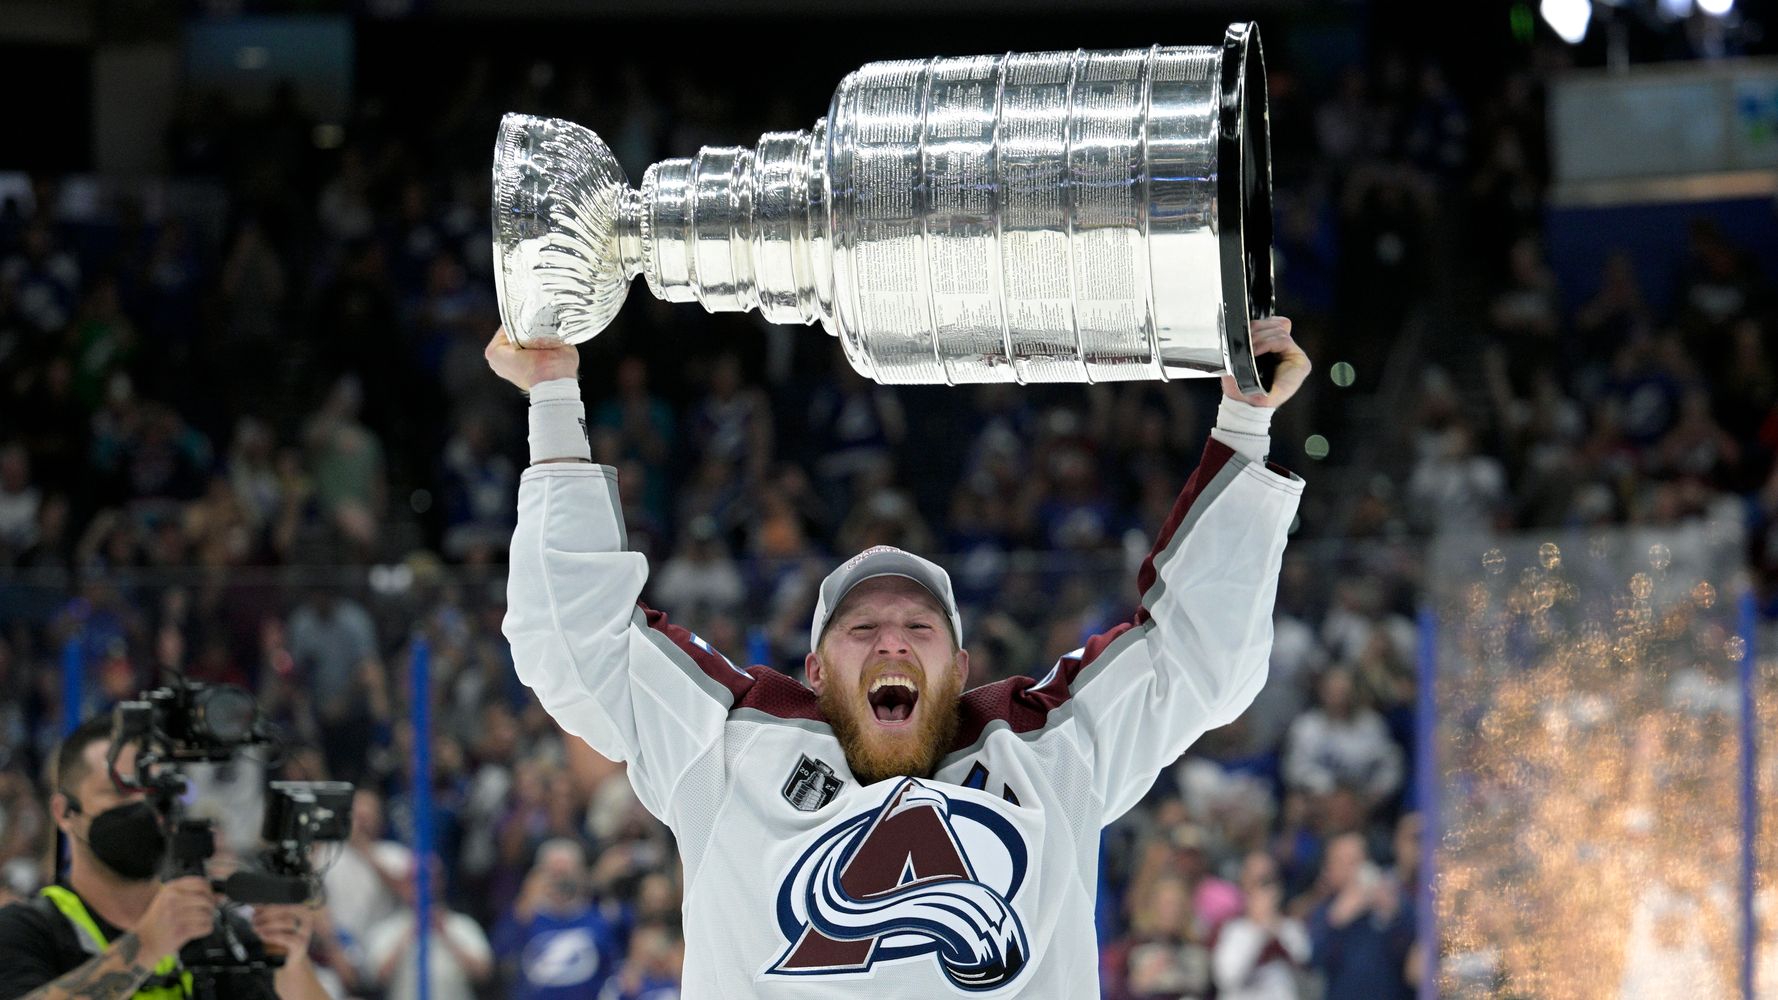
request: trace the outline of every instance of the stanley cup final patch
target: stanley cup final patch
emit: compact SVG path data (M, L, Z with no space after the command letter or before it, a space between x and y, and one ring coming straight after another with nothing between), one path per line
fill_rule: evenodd
M781 791L785 799L798 810L810 812L817 811L834 799L844 783L825 762L812 759L804 754Z

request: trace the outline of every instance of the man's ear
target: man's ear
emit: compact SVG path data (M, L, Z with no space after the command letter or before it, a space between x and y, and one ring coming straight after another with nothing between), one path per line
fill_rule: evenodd
M805 673L809 686L817 695L821 694L825 681L825 670L818 652L812 651L805 657Z
M72 816L79 812L72 798L59 790L52 793L49 799L49 811L53 822L64 832L68 832L68 825L71 821Z
M959 648L955 658L955 667L959 676L959 690L967 688L970 668L969 656L966 649Z

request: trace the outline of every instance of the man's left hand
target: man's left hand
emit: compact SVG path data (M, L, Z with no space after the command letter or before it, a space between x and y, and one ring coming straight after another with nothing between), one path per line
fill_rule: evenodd
M1311 361L1291 337L1291 321L1284 317L1267 317L1252 322L1250 330L1255 357L1277 353L1280 357L1273 374L1269 393L1249 395L1242 393L1231 376L1223 375L1221 379L1224 394L1230 398L1243 401L1255 406L1274 408L1280 406L1297 392L1312 369Z
M306 962L309 956L309 946L313 925L313 912L307 905L261 905L254 908L252 923L254 931L265 945L270 954L283 955L287 965Z

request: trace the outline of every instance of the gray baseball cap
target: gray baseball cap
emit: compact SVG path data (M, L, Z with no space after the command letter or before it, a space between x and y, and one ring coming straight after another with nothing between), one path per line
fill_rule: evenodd
M877 546L865 550L838 567L824 579L820 587L810 635L811 649L818 647L822 633L849 591L866 580L887 576L899 576L913 581L931 593L947 616L956 642L961 648L961 621L948 572L933 562L895 547Z

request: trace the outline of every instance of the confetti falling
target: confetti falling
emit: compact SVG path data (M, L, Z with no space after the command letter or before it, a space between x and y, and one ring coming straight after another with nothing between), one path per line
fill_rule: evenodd
M1595 536L1574 563L1553 542L1510 544L1466 556L1469 572L1434 582L1445 595L1438 696L1443 827L1434 891L1442 940L1441 996L1559 1000L1737 996L1740 956L1739 691L1737 661L1747 653L1716 583L1735 565L1733 545L1624 544ZM1778 872L1778 796L1765 791L1757 847L1762 884L1771 887ZM1778 731L1778 672L1768 672L1755 696L1763 733ZM1761 974L1778 990L1778 888L1769 888L1768 943ZM1778 747L1767 746L1763 760L1767 781L1778 780Z

